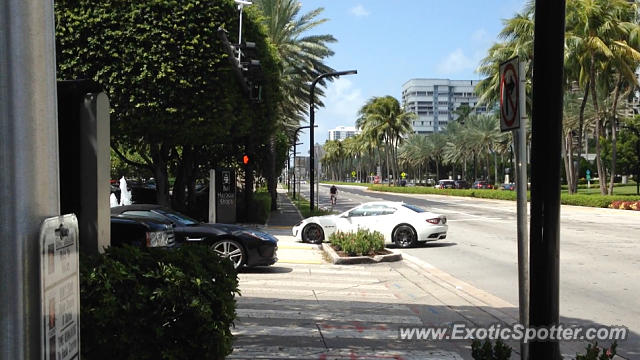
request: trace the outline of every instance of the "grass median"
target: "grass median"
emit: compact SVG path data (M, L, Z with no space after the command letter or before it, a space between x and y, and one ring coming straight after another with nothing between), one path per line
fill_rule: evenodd
M290 197L292 202L298 209L302 215L303 218L306 218L314 216L320 216L329 215L333 213L328 210L318 209L316 203L316 207L312 213L310 209L310 204L308 200L300 195L299 194L295 200Z
M430 187L414 186L416 187L398 187L383 185L371 185L367 188L373 191L412 194L428 194L492 199L516 201L517 195L516 191L499 190L477 189L437 189ZM593 192L570 195L564 191L561 195L561 204L568 205L606 208L615 201L640 201L640 196L636 195L619 195L605 196ZM528 192L528 198L530 201L530 192Z

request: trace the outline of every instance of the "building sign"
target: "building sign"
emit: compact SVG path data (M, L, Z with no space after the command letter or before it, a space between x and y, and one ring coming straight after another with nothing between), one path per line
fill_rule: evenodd
M71 214L47 219L42 224L40 233L41 305L41 327L42 331L41 340L41 360L56 360L79 359L80 347L80 324L79 320L80 304L78 248L78 223L75 215Z
M217 169L215 178L216 180L216 222L223 223L236 223L236 177L234 169Z

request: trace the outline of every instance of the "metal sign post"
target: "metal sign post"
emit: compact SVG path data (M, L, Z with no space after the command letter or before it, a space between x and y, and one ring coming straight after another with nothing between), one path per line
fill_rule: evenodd
M500 79L501 131L512 131L516 155L517 171L516 181L517 191L517 235L518 257L519 303L519 311L520 323L525 326L529 326L529 247L527 227L527 172L526 139L526 73L525 64L516 57L500 65ZM521 342L521 359L528 360L528 344Z

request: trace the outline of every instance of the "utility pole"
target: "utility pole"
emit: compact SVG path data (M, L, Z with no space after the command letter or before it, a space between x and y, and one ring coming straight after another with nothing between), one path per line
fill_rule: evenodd
M550 327L559 324L559 255L560 233L560 183L563 100L564 43L565 31L565 0L549 1L535 0L535 25L534 36L532 130L531 163L531 210L530 233L530 326L535 327ZM529 348L529 359L560 360L561 356L558 341L533 341Z
M0 333L0 358L5 359L24 359L33 360L41 358L41 311L39 253L39 238L40 228L45 218L60 215L58 139L54 22L53 1L3 0L0 6L0 135L0 227L3 233L0 243Z

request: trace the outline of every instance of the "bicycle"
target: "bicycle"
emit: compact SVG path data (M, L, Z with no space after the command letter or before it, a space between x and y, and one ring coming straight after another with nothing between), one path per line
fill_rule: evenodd
M331 202L331 205L334 206L335 206L337 202L337 198L336 194L331 194L330 198Z

